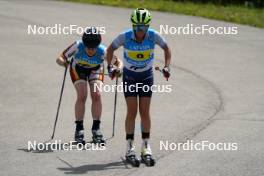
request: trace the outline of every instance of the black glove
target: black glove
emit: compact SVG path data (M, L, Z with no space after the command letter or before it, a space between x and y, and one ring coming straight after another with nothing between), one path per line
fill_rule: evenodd
M170 77L170 68L167 66L165 66L162 70L163 75L166 79L168 82L168 78Z

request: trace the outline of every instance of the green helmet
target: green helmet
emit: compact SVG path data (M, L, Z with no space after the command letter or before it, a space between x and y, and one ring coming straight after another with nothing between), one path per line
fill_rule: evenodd
M149 11L147 9L143 8L136 8L138 9L134 10L131 16L131 21L133 25L149 25L151 20L151 15Z

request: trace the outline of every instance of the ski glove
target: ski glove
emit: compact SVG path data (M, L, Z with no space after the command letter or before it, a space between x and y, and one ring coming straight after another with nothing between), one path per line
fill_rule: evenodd
M163 75L166 79L168 82L168 78L170 77L170 68L167 66L165 66L162 70Z
M112 65L108 65L107 67L109 76L112 80L117 76L120 76L121 74L121 70L117 67L111 64Z

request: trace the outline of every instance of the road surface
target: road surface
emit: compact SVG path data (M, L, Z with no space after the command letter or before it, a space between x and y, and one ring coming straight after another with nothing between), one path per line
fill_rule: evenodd
M121 158L124 154L126 145L125 141L124 124L126 109L123 93L118 93L116 136L111 139L114 93L103 93L103 104L102 127L103 134L108 138L106 151L66 151L60 150L27 151L28 141L44 142L50 139L56 111L63 74L63 68L56 65L55 59L66 46L81 37L77 35L27 35L27 25L52 26L57 23L66 26L73 24L80 26L105 26L106 33L103 37L103 43L108 46L115 36L126 29L130 28L129 17L132 9L127 9L51 1L43 1L17 0L7 1L0 0L0 7L0 56L1 60L0 69L0 119L0 156L1 176L14 175L22 176L51 175L55 176L64 175L121 176L130 175L144 176L148 175L163 176L167 175L192 176L257 176L264 175L264 68L264 30L256 28L195 17L157 12L153 12L153 28L159 31L159 25L182 26L189 24L200 25L207 24L211 26L238 26L238 35L163 35L172 49L172 77L167 83L160 73L155 72L155 83L163 85L172 84L172 93L158 93L154 94L151 107L152 123L151 143L153 152L157 160L157 165L151 169L146 167L132 168L124 164ZM74 127L74 112L75 90L67 74L65 89L60 112L55 139L64 142L68 142L73 139ZM209 151L160 150L160 142L178 143L190 140L195 142L208 141L212 143L237 143L238 150L233 151ZM88 98L85 122L85 134L88 141L91 137L90 129L91 127L90 102ZM155 65L163 66L163 55L161 50L157 49ZM136 136L137 152L140 152L140 126L138 121L136 127ZM106 77L105 84L111 85L115 83ZM122 49L118 49L117 55L122 58Z

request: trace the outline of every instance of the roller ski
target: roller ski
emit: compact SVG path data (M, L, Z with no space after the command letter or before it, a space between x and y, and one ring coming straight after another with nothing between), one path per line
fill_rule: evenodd
M141 162L145 164L147 167L151 167L155 165L155 159L152 157L151 150L148 146L148 148L144 148L141 153Z
M92 143L102 145L100 146L105 146L106 142L104 138L103 137L102 132L101 134L100 130L92 130L92 136L93 134L92 139Z

